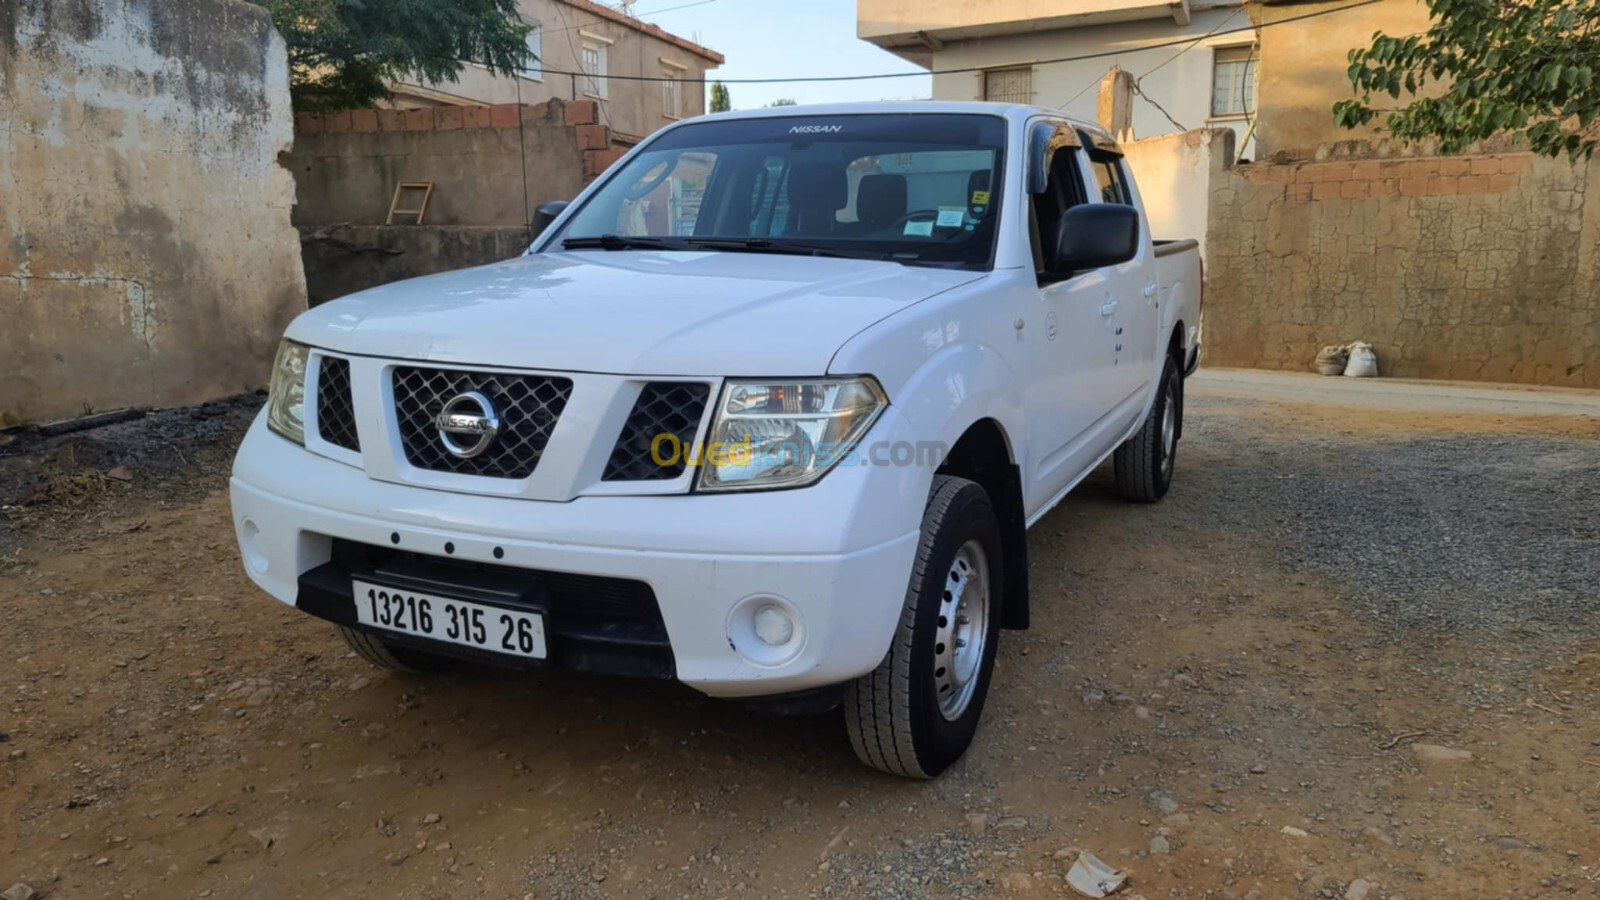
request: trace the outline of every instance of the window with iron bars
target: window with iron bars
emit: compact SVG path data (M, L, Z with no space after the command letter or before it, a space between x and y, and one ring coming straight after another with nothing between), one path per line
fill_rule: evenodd
M983 99L992 102L1003 102L1028 104L1033 102L1032 79L1032 68L1011 68L984 71L984 92Z

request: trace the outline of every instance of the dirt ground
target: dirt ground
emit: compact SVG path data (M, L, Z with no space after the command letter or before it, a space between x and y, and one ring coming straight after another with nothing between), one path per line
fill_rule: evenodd
M1031 531L1034 629L1005 633L985 721L969 756L935 783L897 781L856 764L837 718L764 718L676 687L551 672L512 676L478 670L420 679L376 671L349 653L330 627L268 599L247 582L237 558L223 486L228 453L252 404L220 406L181 463L157 448L108 479L96 473L134 452L93 434L12 455L0 550L0 889L21 881L48 898L152 897L1051 896L1069 892L1061 879L1080 847L1131 873L1124 897L1600 897L1600 418L1548 407L1393 400L1325 379L1286 393L1205 372L1192 385L1174 490L1161 505L1125 506L1102 471Z

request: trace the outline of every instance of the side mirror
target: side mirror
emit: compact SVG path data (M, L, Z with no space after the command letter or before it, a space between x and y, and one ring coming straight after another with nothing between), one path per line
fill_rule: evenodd
M530 238L537 238L570 204L566 201L551 201L539 205L535 210L531 224L531 233Z
M1140 244L1140 217L1136 207L1120 204L1093 203L1073 206L1061 215L1053 241L1044 250L1046 269L1051 273L1064 274L1119 264L1136 257Z

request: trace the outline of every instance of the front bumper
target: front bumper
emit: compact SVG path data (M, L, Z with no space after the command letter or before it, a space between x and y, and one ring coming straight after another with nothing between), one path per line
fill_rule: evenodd
M653 595L670 648L671 671L679 681L713 697L758 697L806 690L853 679L879 665L899 618L916 547L922 503L906 499L925 495L930 473L908 468L866 467L835 470L813 488L728 495L593 496L555 502L466 494L373 480L359 468L302 450L267 431L259 418L241 445L230 484L233 519L248 575L278 600L342 624L354 623L353 602L339 592L352 566L366 564L334 551L354 546L410 552L418 560L643 583ZM795 623L793 639L777 650L756 642L746 620L763 603L777 603ZM577 645L563 645L559 627L552 636L551 660L558 664L580 658ZM894 421L880 421L879 426L893 432Z

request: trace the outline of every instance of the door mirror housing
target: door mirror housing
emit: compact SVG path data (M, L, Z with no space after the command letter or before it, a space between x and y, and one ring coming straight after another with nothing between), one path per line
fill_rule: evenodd
M551 201L539 205L535 210L531 224L531 238L537 238L570 204L566 201Z
M1140 216L1136 207L1120 204L1095 203L1074 205L1061 215L1053 241L1048 243L1044 251L1046 270L1053 274L1063 275L1122 263L1135 258L1140 246Z

